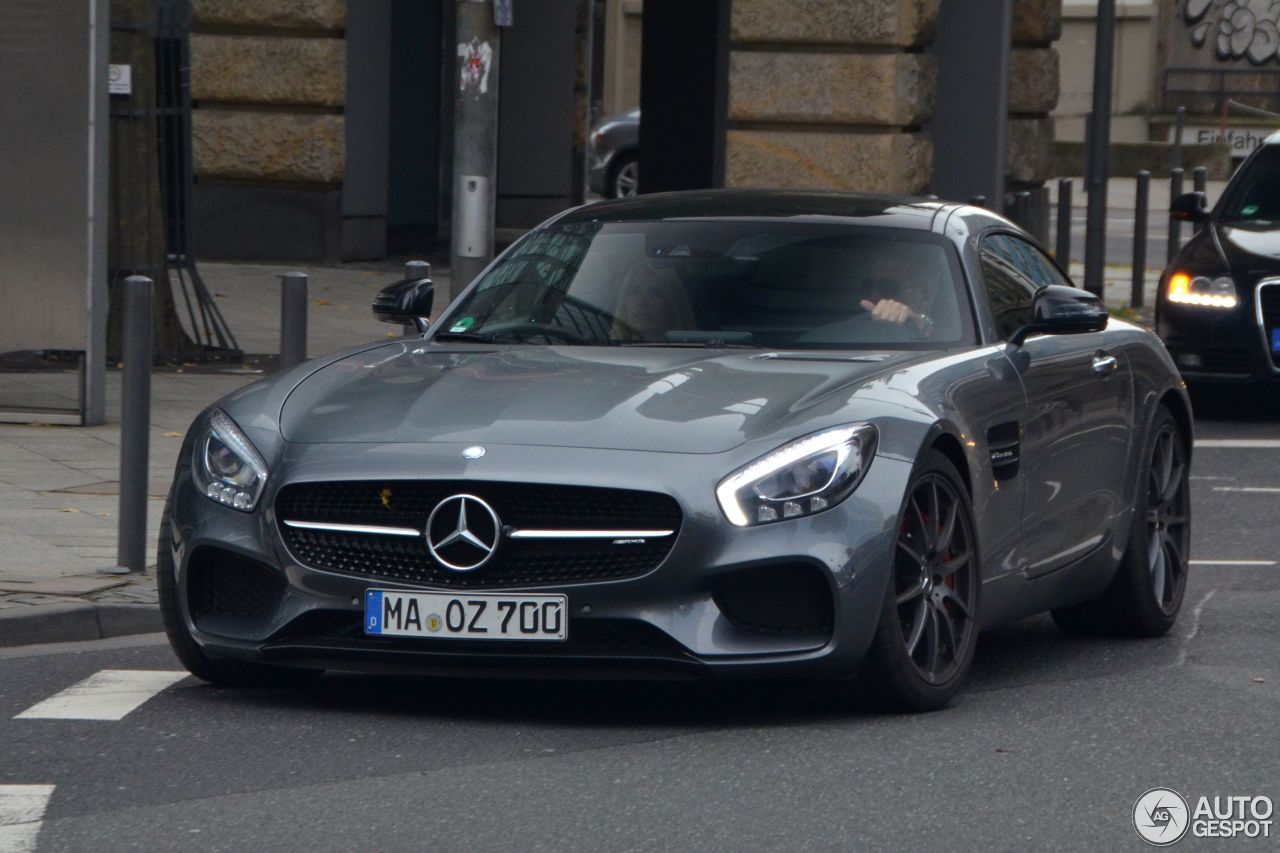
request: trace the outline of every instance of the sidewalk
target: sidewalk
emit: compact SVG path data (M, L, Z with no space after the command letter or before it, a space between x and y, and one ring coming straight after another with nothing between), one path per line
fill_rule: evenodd
M120 427L119 423L120 373L111 370L107 377L107 424L95 427L0 424L0 634L0 646L78 640L160 629L153 574L118 577L100 573L116 563ZM207 262L198 268L246 354L275 354L279 347L279 274L296 269L309 273L308 350L313 356L398 335L398 331L373 319L369 305L378 288L402 276L402 264L320 267ZM155 543L163 504L185 432L196 415L216 399L265 375L260 359L247 359L246 365L190 366L153 373L149 479L148 542ZM437 311L451 299L448 270L434 269ZM39 374L17 377L48 386L64 385Z

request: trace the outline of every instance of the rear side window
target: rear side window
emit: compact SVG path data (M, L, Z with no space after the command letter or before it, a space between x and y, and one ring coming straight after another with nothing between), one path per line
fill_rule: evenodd
M1009 338L1016 329L1032 321L1032 302L1035 291L1043 284L1066 283L1060 280L1044 280L1057 272L1045 259L1037 258L1038 252L1031 244L1010 235L998 234L984 239L980 250L984 282L998 335L1003 339ZM1041 266L1042 261L1049 269Z

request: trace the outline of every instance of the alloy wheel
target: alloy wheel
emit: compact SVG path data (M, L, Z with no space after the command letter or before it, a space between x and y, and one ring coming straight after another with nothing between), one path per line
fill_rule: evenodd
M917 482L909 498L898 536L894 576L895 605L907 656L928 683L943 683L955 675L961 665L970 633L977 629L973 616L977 590L971 521L967 509L949 480L937 474L929 474Z
M1185 451L1173 427L1165 423L1156 436L1153 445L1147 488L1147 558L1155 601L1164 613L1168 613L1177 607L1186 578L1189 531L1188 496Z
M620 167L615 175L614 184L614 191L615 197L624 198L633 197L637 192L639 164L637 160L631 160Z

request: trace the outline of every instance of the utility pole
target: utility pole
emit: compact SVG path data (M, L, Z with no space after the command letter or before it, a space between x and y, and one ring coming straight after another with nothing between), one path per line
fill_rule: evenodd
M499 38L492 0L456 0L456 25L457 59L454 83L456 90L454 125L451 274L453 292L457 293L474 279L493 257L497 159L499 56Z
M1084 284L1086 289L1099 296L1104 296L1105 245L1107 205L1107 186L1109 171L1109 139L1114 53L1116 0L1098 0L1097 11L1092 110L1089 126L1088 151L1087 211Z

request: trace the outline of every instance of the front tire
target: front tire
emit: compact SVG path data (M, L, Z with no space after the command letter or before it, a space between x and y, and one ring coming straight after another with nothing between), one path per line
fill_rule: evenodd
M1116 576L1103 595L1093 601L1052 611L1055 622L1066 633L1076 635L1110 635L1156 637L1165 634L1175 623L1185 594L1189 565L1190 524L1189 469L1186 440L1171 412L1162 406L1154 419L1145 447L1142 486L1138 493L1130 539Z
M174 570L170 502L167 498L163 511L157 547L156 580L158 597L163 626L172 649L183 666L194 676L212 684L235 687L288 687L297 688L311 686L322 675L322 671L278 668L242 661L210 659L200 648L187 629L180 607Z
M926 711L942 708L951 700L963 682L972 663L979 629L979 555L970 497L957 470L945 455L932 449L923 456L912 479L900 517L894 559L877 629L859 678L860 690L873 706L897 710Z

